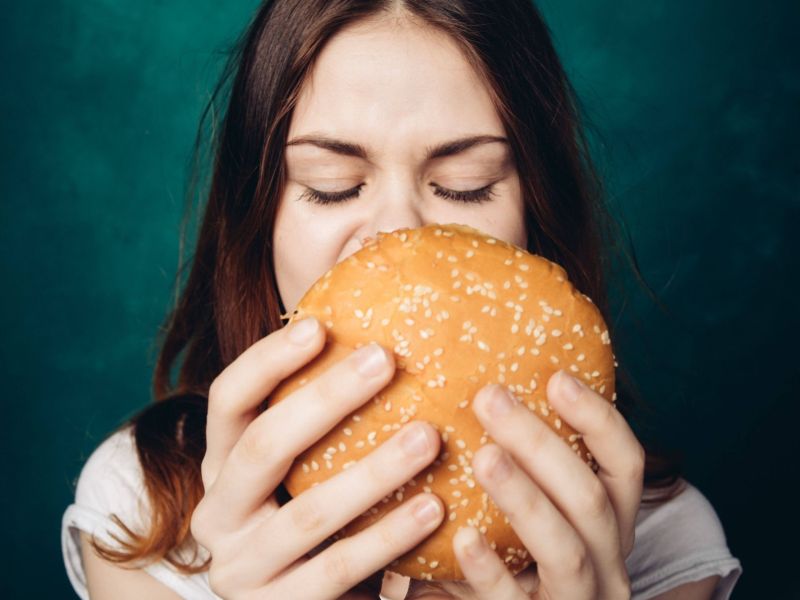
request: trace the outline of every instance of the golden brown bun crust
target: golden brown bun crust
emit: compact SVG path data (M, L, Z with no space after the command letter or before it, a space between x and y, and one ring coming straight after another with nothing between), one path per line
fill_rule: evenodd
M515 575L531 563L530 556L502 513L474 479L470 465L474 451L490 440L469 406L480 388L490 383L502 384L560 435L592 467L592 457L575 431L559 418L547 402L545 388L550 375L562 368L577 376L610 402L615 401L615 361L603 317L588 297L573 288L561 266L466 226L437 224L383 234L334 267L312 286L299 303L291 321L313 315L326 325L328 341L319 357L278 386L269 401L274 404L361 346L374 340L394 352L397 368L394 378L382 391L296 459L284 482L292 497L340 472L373 450L412 418L430 422L442 435L441 453L433 464L343 529L340 536L350 536L380 519L386 513L419 492L431 491L443 499L447 513L441 526L421 544L391 564L391 570L418 579L457 580L464 579L452 549L452 539L459 526L470 524L477 527Z

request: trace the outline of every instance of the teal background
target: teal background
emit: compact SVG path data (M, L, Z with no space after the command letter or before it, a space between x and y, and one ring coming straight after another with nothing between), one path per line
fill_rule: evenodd
M798 260L800 57L794 35L800 22L798 2L549 0L541 4L569 72L606 145L596 144L614 204L626 220L643 273L671 312L664 314L631 284L617 294L615 317L622 325L618 353L628 361L650 406L650 435L685 453L687 475L713 502L745 572L733 597L788 597L795 552L779 552L781 540L797 533L796 500L785 491L797 476L797 274ZM82 463L106 432L149 401L157 328L170 303L188 161L198 117L224 59L224 51L248 21L256 1L237 2L129 0L32 0L4 5L2 36L0 255L2 259L1 366L4 391L4 508L10 563L0 585L3 597L72 597L59 554L59 525Z

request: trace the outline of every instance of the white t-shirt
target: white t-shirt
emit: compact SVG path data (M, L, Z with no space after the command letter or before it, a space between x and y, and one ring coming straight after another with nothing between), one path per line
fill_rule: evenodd
M632 598L646 599L685 583L716 575L721 577L713 596L714 600L727 600L742 571L740 563L729 551L722 526L712 506L696 488L688 484L686 489L672 500L654 507L642 505L636 520L634 548L626 563L632 586ZM141 527L146 510L146 498L141 470L131 429L127 428L111 436L96 449L85 465L78 480L75 501L65 511L62 523L62 549L68 576L78 596L85 600L89 599L81 553L80 530L93 535L107 546L118 547L109 532L125 537L109 516L115 514L134 531ZM145 571L184 598L191 600L205 600L219 598L209 588L207 572L185 576L163 561L146 567Z

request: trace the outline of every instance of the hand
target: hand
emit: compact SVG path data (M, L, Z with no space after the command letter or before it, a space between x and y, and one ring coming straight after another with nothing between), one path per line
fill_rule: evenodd
M633 549L635 519L641 498L644 467L644 450L617 409L582 383L562 371L550 378L547 387L547 399L564 420L578 431L600 467L596 474L535 414L512 400L501 386L487 386L478 393L472 406L479 420L497 444L488 444L475 453L472 464L476 478L506 516L537 564L538 582L523 589L519 577L515 579L479 533L472 527L460 529L452 541L456 557L469 584L476 593L468 598L542 598L630 598L630 585L624 561Z
M294 323L256 342L236 359L212 383L209 391L206 453L201 467L205 494L192 516L191 527L194 538L212 554L209 579L212 590L224 598L337 598L421 542L439 525L444 513L441 500L431 494L417 494L359 534L337 541L309 559L306 555L431 463L438 456L440 439L431 424L413 421L359 462L280 506L273 495L295 458L391 381L395 368L392 355L375 343L361 348L260 415L258 408L279 382L311 360L324 347L325 331L315 319L308 338L295 340L293 334L302 332L303 322ZM359 371L360 360L372 356L372 370Z

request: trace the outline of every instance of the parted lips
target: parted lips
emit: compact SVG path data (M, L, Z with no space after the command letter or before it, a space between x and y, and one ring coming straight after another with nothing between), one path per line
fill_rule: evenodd
M282 382L268 401L276 403L360 347L374 340L395 353L396 371L391 383L296 459L283 484L293 496L353 465L412 419L429 421L443 438L438 458L428 467L339 532L338 537L351 535L375 522L399 504L421 491L436 493L445 503L446 514L442 525L421 544L392 563L391 570L417 579L456 580L464 579L452 549L452 539L460 525L476 526L515 575L531 563L531 558L502 513L473 477L470 461L478 448L491 440L469 406L480 388L493 382L504 386L522 403L541 418L588 464L595 465L581 438L548 404L544 387L552 374L563 368L612 403L615 399L615 362L606 325L596 305L569 282L566 272L557 264L467 226L437 224L382 234L319 278L300 301L290 321L313 315L327 326L327 345L313 361Z

